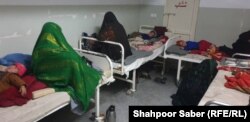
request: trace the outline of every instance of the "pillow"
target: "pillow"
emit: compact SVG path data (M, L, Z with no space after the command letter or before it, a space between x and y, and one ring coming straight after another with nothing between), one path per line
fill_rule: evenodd
M32 99L36 99L49 94L54 93L55 93L55 89L51 88L47 88L38 90L32 92Z
M173 45L169 47L166 51L167 54L170 54L168 53L173 54L182 55L186 55L188 52L186 50L182 49L178 46L177 45Z

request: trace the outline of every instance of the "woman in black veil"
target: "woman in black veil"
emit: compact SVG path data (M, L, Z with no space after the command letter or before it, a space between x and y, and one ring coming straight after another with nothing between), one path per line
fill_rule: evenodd
M125 59L127 56L133 55L132 54L128 40L126 32L122 24L119 23L117 19L113 13L109 11L104 15L104 19L100 30L98 38L102 41L107 40L117 42L122 44L124 48L125 56L124 54ZM112 59L115 60L119 60L121 57L120 49L118 46L108 45L101 45L102 49L99 51L106 54Z

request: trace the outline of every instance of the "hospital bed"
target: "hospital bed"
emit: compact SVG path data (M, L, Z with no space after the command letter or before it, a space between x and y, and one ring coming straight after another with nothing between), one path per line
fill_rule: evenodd
M176 43L178 40L182 40L187 37L184 36L186 35L176 33L168 32L166 32L165 35L171 38L165 43L163 53L160 55L158 56L164 59L162 62L158 62L163 64L163 67L161 75L164 75L165 73L165 66L166 64L165 59L174 59L178 61L177 69L176 82L177 85L180 84L180 79L181 71L183 68L183 67L182 63L185 62L196 63L200 63L204 60L209 58L201 55L195 54L189 54L180 56L180 55L173 54L169 54L165 53L168 48L173 45L176 45ZM146 33L150 32L147 30L151 30L155 27L153 26L147 25L144 25L140 26L140 32Z
M174 59L178 61L177 70L176 83L177 85L180 84L180 79L181 71L183 68L183 67L182 63L185 62L196 63L200 63L204 60L209 58L198 54L189 54L183 55L171 54L167 54L166 51L170 46L175 45L178 40L182 40L182 36L179 34L175 34L167 32L166 36L167 35L171 37L174 37L170 39L166 42L163 55L162 54L162 58L167 59ZM164 70L166 69L162 69ZM162 71L164 72L166 71Z
M126 64L126 60L124 57L124 50L123 46L119 43L108 41L102 41L102 43L108 43L106 44L116 45L120 47L121 49L121 61L119 62L114 62L113 60L111 67L112 65L113 73L115 73L111 75L117 74L122 76L124 75L128 76L126 78L118 76L114 76L116 80L117 79L122 80L132 84L131 90L130 88L127 93L130 94L136 91L136 69L137 69L142 65L145 63L154 59L162 53L164 49L164 45L163 45L159 48L155 49L149 56L133 59L133 62L132 62L127 65ZM82 39L85 39L95 41L97 42L98 40L94 38L86 37L82 37ZM87 51L87 50L81 48L81 45L83 45L82 41L79 41L79 45L80 50ZM132 77L131 79L128 78L130 70L131 71L133 72ZM93 57L96 57L94 53L96 53L97 52L93 52ZM102 60L98 60L101 62L102 62Z
M211 83L206 92L200 101L198 105L200 106L204 106L204 105L208 106L210 105L214 105L235 106L245 106L249 104L249 94L238 91L238 90L226 88L224 85L226 81L225 76L231 76L232 73L228 71L219 70L213 81Z
M250 95L246 93L244 93L234 89L230 89L225 87L224 84L227 82L225 78L225 75L230 77L231 75L232 77L232 72L229 71L219 70L213 81L211 83L206 92L200 101L198 105L201 106L209 106L213 105L220 106L245 106L250 104ZM250 55L248 54L236 53L232 55L232 58L227 58L223 59L221 63L220 62L220 66L223 65L241 68L244 69L250 69L249 65L243 66L241 65L237 65L237 63L239 63L235 57L237 56L248 57L249 59ZM244 62L247 60L239 60ZM230 61L228 63L226 60L227 59ZM249 62L249 61L250 60L246 61ZM234 61L236 62L231 62Z
M133 61L128 64L126 64L126 60L124 57L124 47L119 43L111 41L105 40L107 41L99 41L95 38L83 36L79 41L79 49L82 50L88 51L88 49L84 49L82 48L84 44L83 40L93 41L99 43L97 42L103 43L107 43L107 44L119 46L121 50L121 58L120 62L116 62L112 61L112 65L113 71L115 79L119 79L120 80L125 81L132 84L131 89L128 90L127 93L130 94L136 91L136 70L142 65L147 62L151 61L157 57L161 55L164 50L165 46L164 44L151 52L153 53L145 57L136 58L136 56L133 60ZM151 26L141 26L139 30L139 31L143 33L147 33L151 31L154 28ZM132 77L131 79L128 78L129 72L131 71L133 72ZM124 75L128 76L126 77L119 77L122 76ZM119 76L115 75L116 74L121 75ZM92 55L95 57L95 54ZM172 39L171 37L170 39ZM101 63L101 60L100 61Z
M70 96L65 92L54 92L56 93L49 94L45 96L32 100L29 101L25 104L21 106L1 107L0 108L0 118L1 122L18 122L16 121L25 122L31 122L38 121L47 116L64 107L70 104ZM109 58L105 55L93 52L92 51L90 56L88 51L87 51L75 49L75 50L80 56L84 56L85 57L89 60L97 67L102 71L102 77L98 84L96 88L95 98L96 120L99 122L101 122L103 118L100 115L100 87L104 85L114 81L113 74L112 64ZM95 56L94 58L92 54L96 55ZM102 60L102 62L99 61Z
M113 66L111 61L109 57L106 55L96 52L94 52L86 50L75 49L77 48L73 49L81 56L83 56L87 59L92 62L93 69L94 68L101 70L102 74L102 77L98 84L96 88L95 99L95 107L96 111L95 113L95 117L97 121L97 122L101 122L104 118L100 116L100 87L102 87L104 85L109 84L115 81L114 77L113 76L113 70L112 66Z

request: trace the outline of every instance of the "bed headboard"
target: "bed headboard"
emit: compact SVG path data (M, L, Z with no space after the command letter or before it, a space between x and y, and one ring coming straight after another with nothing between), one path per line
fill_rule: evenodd
M144 33L148 33L153 30L154 30L154 26L148 25L141 25L139 29L139 32Z

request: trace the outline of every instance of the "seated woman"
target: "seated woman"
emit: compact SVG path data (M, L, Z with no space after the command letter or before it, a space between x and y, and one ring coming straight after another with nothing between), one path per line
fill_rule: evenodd
M49 22L44 25L40 34L33 50L32 57L32 61L31 65L33 72L38 80L42 81L50 87L54 87L56 91L66 91L71 97L75 102L80 104L82 110L86 111L89 107L90 99L94 95L96 86L97 86L101 76L99 72L92 68L87 65L85 58L80 57L73 49L68 43L65 38L60 27L55 23Z
M102 41L107 40L117 42L122 44L124 48L125 56L124 56L125 58L131 55L132 55L132 53L129 44L126 32L122 24L120 24L115 16L112 12L108 12L104 15L104 19L99 33L99 39ZM102 43L102 44L95 48L95 51L97 51L108 55L111 59L115 60L119 60L121 57L120 48L117 46L111 45L107 45Z

